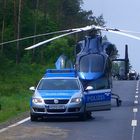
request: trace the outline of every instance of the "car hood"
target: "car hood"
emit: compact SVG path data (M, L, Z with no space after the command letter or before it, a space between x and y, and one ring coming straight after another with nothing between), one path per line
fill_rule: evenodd
M40 96L42 98L65 98L69 99L73 96L77 94L79 94L80 90L37 90L36 92L36 96Z

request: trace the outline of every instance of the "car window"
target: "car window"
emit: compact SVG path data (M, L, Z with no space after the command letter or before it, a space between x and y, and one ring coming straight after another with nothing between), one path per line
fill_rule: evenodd
M42 79L38 87L38 90L79 90L80 86L79 88L79 83L77 79Z
M92 81L87 84L87 86L92 86L94 90L105 89L109 89L110 87L108 79L106 77L102 77L102 78Z

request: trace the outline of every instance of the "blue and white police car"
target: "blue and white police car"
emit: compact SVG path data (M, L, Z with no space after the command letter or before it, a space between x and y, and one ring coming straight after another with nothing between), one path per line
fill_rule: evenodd
M103 107L103 109L110 109L111 91L107 89L103 91L94 91L92 87L93 86L88 86L85 91L82 85L82 84L77 75L75 70L58 70L52 69L54 70L47 70L45 74L38 84L36 88L34 87L30 87L30 88L34 93L31 99L30 104L30 111L31 121L36 121L41 117L50 117L55 116L53 117L60 116L75 116L85 120L87 116L91 116L91 111L98 110L96 109L100 106L99 105Z

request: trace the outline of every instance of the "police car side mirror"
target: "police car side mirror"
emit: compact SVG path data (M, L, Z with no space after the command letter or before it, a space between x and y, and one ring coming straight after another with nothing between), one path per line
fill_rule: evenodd
M35 90L35 86L34 88L33 86L28 89L34 92Z
M93 87L91 86L87 86L87 89L86 87L85 91L89 91L93 90Z

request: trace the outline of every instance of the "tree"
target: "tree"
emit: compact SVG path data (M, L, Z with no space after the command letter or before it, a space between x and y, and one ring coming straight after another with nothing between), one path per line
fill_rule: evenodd
M1 42L5 41L4 40L4 36L5 24L5 18L6 4L6 0L4 0L3 5L3 14L2 27L1 38ZM3 53L3 45L1 45L1 53Z
M36 35L37 31L37 20L38 12L39 0L37 0L35 4L34 15L37 15L35 16L34 17L34 35ZM32 54L32 64L34 61L35 53L35 49L33 49ZM37 43L36 42L36 38L33 39L33 44Z
M20 37L20 29L21 15L21 8L22 0L19 0L19 4L18 15L18 19L17 26L18 24L17 29L17 39L21 38ZM18 64L20 60L20 54L19 41L17 41L17 48L16 61L17 65Z

